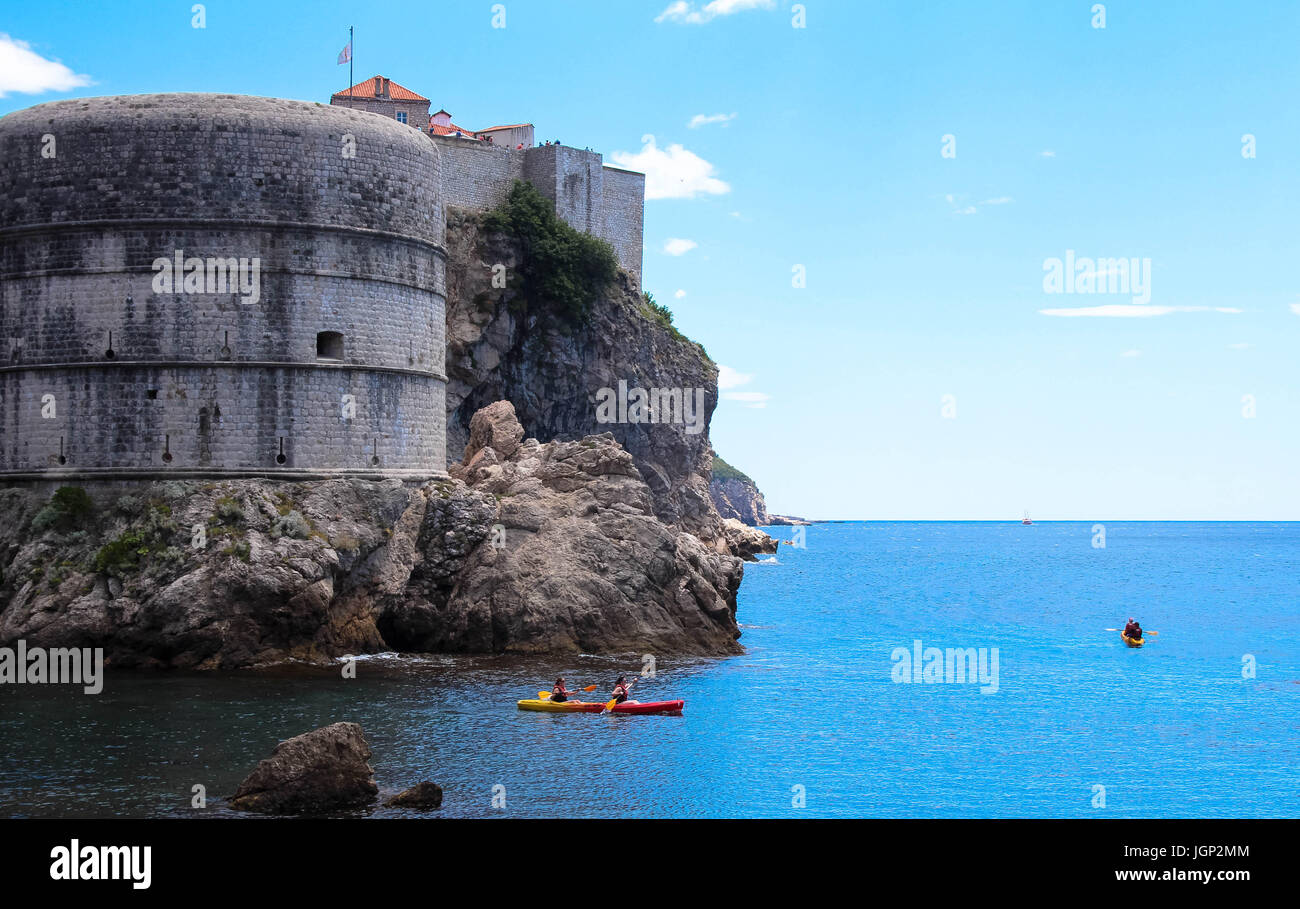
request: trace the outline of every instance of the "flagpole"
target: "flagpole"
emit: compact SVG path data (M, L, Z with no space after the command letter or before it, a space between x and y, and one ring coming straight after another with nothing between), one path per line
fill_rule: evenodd
M354 37L353 32L353 27L350 25L349 32L349 108L353 109L352 96L352 87L354 83L353 76Z

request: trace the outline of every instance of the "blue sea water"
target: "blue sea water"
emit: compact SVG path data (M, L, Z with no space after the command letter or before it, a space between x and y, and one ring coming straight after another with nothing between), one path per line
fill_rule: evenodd
M640 670L637 658L385 657L362 660L355 681L333 671L301 669L219 674L113 675L98 698L57 686L0 687L0 814L7 816L231 816L220 801L277 741L332 721L359 721L372 745L377 779L385 794L429 778L445 789L444 817L1300 817L1300 523L1105 523L1106 548L1095 548L1092 523L903 523L823 523L805 529L806 548L782 546L773 564L748 565L738 607L746 654L724 659L658 660L659 674L633 692L640 700L686 699L682 717L527 714L514 707L563 672L572 685L609 684L615 674ZM922 647L997 649L997 691L983 694L979 684L896 682L894 651ZM1157 634L1141 650L1124 647L1117 630L1131 614ZM189 807L196 783L213 799L204 811Z

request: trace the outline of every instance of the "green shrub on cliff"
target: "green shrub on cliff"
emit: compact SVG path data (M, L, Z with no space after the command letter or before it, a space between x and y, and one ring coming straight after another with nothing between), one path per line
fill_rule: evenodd
M210 520L209 523L217 523L229 525L235 525L242 524L245 520L245 515L242 505L231 497L227 496L217 499L215 506L214 520Z
M302 540L306 539L311 535L312 527L306 518L296 510L291 510L285 514L277 516L272 523L269 533L272 539L278 539L282 537L288 537Z
M94 562L95 569L119 577L136 569L142 557L147 556L150 550L148 545L153 542L152 536L140 531L131 531L123 534L105 545L97 552Z
M675 339L692 345L697 348L707 361L712 362L703 345L690 339L681 333L673 323L673 314L669 308L658 303L650 292L643 291L642 313L649 319L657 323Z
M745 483L753 484L752 479L742 472L737 469L715 454L712 467L712 478L719 480L738 480Z
M523 306L531 312L549 312L572 325L579 324L617 275L618 259L609 243L570 226L557 215L552 202L541 195L531 183L516 180L505 202L498 208L484 215L482 224L485 230L509 235L520 244L521 258L514 288Z
M171 518L170 509L154 505L148 510L141 522L132 526L97 551L93 562L95 570L121 578L139 569L146 558L168 548L168 541L180 531L177 523Z
M33 531L42 532L49 529L69 530L92 516L94 511L94 504L88 493L82 487L66 486L56 490L49 501L34 517L32 527Z

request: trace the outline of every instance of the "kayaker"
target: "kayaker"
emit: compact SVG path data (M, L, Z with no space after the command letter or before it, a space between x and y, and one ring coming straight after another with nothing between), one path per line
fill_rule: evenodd
M567 701L570 693L566 687L563 678L559 677L556 681L549 700L560 703Z
M620 675L617 680L613 691L611 694L611 698L616 704L620 704L624 702L628 699L630 691L630 683L627 682L625 676Z
M1130 617L1124 631L1124 635L1129 638L1135 640L1142 640L1143 633L1139 623L1134 618Z

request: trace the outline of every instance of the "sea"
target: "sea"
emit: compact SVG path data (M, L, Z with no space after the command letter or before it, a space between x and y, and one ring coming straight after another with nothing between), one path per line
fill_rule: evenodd
M444 787L438 818L1207 818L1300 817L1300 524L1295 523L1017 522L839 522L770 530L788 544L746 566L738 607L743 655L683 660L668 654L566 657L367 655L354 662L355 679L338 667L284 666L240 673L110 673L99 696L58 685L0 685L0 817L245 817L224 805L243 777L283 739L339 720L360 723L373 751L372 765L383 797L426 779ZM561 715L520 711L516 705L564 675L572 687L596 684L601 700L619 673L641 675L632 693L639 701L685 699L682 716ZM1142 648L1128 648L1118 632L1132 616L1149 632ZM412 813L377 806L358 813L375 819Z

